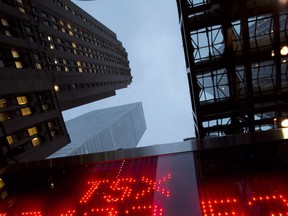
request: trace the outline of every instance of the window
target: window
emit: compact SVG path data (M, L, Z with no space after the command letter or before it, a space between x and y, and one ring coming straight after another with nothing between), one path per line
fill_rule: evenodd
M69 31L69 35L73 36L73 32L71 31Z
M5 66L3 60L0 60L0 68L6 67Z
M6 113L0 113L0 122L1 122L11 119L11 118L10 114Z
M0 108L3 108L7 106L7 104L6 99L0 99Z
M41 140L37 137L32 139L32 143L33 147L34 147L38 146L41 142Z
M50 49L55 49L55 45L54 44L50 44L49 48L50 46Z
M19 58L19 54L16 50L12 49L11 51L13 58Z
M0 177L0 191L5 185L2 179Z
M30 36L28 36L28 40L31 42L35 42L35 41L34 37Z
M24 27L26 32L28 33L32 33L32 31L31 27L27 26Z
M31 109L28 107L24 108L21 109L22 116L27 116L31 115Z
M45 111L49 110L49 105L47 104L43 104L42 106L42 110Z
M34 127L27 129L29 136L32 136L38 133L37 127Z
M21 13L26 13L25 9L22 7L20 7L18 8Z
M40 58L39 54L35 53L33 53L33 56L34 60L40 60Z
M41 12L41 15L46 18L47 18L47 13L43 12Z
M27 97L25 96L20 96L22 97L17 97L17 101L19 105L23 105L28 103Z
M53 41L53 37L52 37L48 35L47 37L48 41Z
M11 36L11 33L7 30L5 30L5 35L7 36Z
M10 134L10 136L6 136L6 141L7 139L8 144L13 144L14 142L13 138Z
M5 19L1 19L1 22L3 26L5 26L9 27L9 24L7 20Z
M58 85L54 85L54 89L56 92L60 90L59 86Z
M49 128L53 128L53 124L50 120L48 123L47 121L47 124Z
M18 142L18 140L17 135L13 134L13 135L6 136L6 141L7 139L8 144L12 144L16 142Z
M16 68L23 68L23 66L21 62L17 61L15 61L15 64Z
M42 67L41 63L35 63L35 67L37 70L41 70L42 68Z
M21 0L17 0L17 2L23 4L23 1Z

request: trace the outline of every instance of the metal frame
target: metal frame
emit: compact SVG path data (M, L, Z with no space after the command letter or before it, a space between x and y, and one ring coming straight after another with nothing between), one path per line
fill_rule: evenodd
M232 2L228 0L177 0L178 10L185 55L186 64L195 124L195 132L198 139L214 136L223 136L231 134L253 132L280 128L282 119L288 116L288 54L281 55L281 49L288 46L288 24L287 1L272 0L268 1L256 0L237 0Z

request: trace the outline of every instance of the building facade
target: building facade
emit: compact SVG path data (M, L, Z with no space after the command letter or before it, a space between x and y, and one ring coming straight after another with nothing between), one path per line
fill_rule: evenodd
M125 148L131 148L136 147L146 129L144 114L141 102L130 104L115 107L92 111L80 116L66 122L66 127L71 139L71 143L62 148L47 158L62 157L92 153L110 151Z
M62 118L61 111L114 95L116 90L126 87L132 82L127 54L120 41L116 39L116 34L71 2L67 0L0 0L0 136L1 158L5 161L18 161L38 159L46 157L69 142L69 138Z
M177 2L187 68L195 126L196 138L200 138L268 130L283 127L282 123L288 116L287 110L288 84L287 74L288 56L288 40L287 36L288 26L287 1L260 1L256 0L250 1L242 0L233 2L224 0L209 1L203 0L178 0Z

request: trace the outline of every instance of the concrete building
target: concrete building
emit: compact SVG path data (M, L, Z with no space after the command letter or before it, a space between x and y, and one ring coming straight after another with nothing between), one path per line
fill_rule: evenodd
M49 158L62 157L75 155L79 155L98 152L110 151L119 149L136 147L139 141L146 129L146 125L142 105L139 101L138 103L136 103L98 110L93 111L75 118L66 122L66 126L72 142L48 157Z
M70 142L62 117L61 111L114 95L116 90L126 87L132 82L127 54L120 41L117 40L116 34L74 4L68 0L1 0L0 5L0 153L2 162L24 161L44 158Z

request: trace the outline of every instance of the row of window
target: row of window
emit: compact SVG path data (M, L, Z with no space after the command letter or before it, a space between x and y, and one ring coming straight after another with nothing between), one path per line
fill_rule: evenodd
M105 82L87 83L70 84L60 85L54 85L54 90L57 91L61 91L77 89L90 88L94 87L98 87L111 85L124 84L128 82L126 81L113 81L111 82Z
M108 66L91 63L79 62L81 61L68 60L60 58L52 58L48 57L48 62L50 63L51 69L57 71L76 72L96 73L101 74L118 74L118 70L117 67Z
M90 24L92 27L97 29L103 33L109 36L114 39L115 39L115 36L106 31L101 27L88 20L87 18L82 15L78 13L74 10L68 6L64 4L63 3L62 1L58 0L55 2L60 6L62 7L67 11L71 13L81 19L85 22ZM56 21L56 18L54 18L54 21ZM51 19L53 20L52 16ZM54 1L56 0L52 0Z
M79 55L88 57L104 61L111 62L122 65L129 65L124 61L110 54L105 53L83 45L77 44L74 42L70 43L70 42L66 40L64 42L62 39L48 35L44 38L43 33L40 33L41 38L47 42L42 43L43 45L44 46L49 48L50 49L56 49L62 51L66 51L70 53L79 54ZM99 45L101 44L96 42L96 43L92 42L93 45L99 46L103 48L103 46ZM115 53L116 52L111 49L110 51Z
M5 121L23 116L29 116L38 111L43 112L45 112L55 108L52 97L50 92L45 92L47 93L38 93L36 94L36 98L32 98L35 96L32 96L31 101L35 101L33 102L31 104L26 96L21 96L14 98L1 98L0 101L0 110L7 107L10 109L6 109L1 112L0 113L0 122ZM37 106L34 105L37 100ZM34 104L33 106L31 105ZM19 105L21 106L16 106Z

